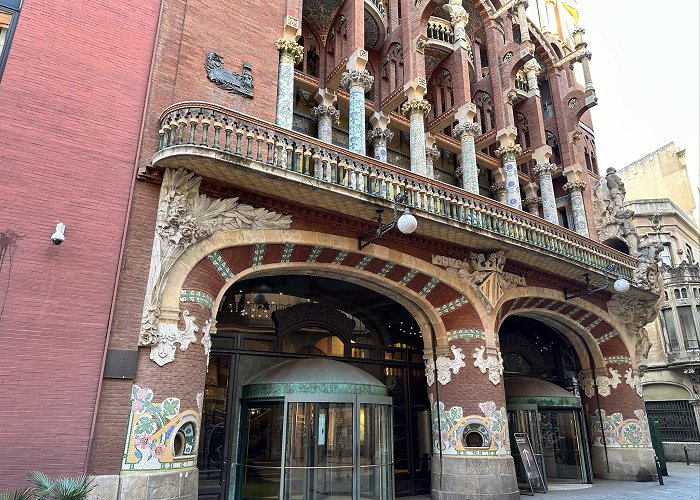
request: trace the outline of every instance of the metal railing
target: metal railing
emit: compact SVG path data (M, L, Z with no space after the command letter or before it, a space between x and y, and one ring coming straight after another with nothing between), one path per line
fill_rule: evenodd
M306 182L305 178L314 179L310 184L326 183L345 190L347 194L359 193L390 203L399 192L407 197L408 206L420 213L431 214L449 223L462 223L474 231L491 235L504 241L530 247L601 271L610 264L618 264L622 276L630 280L638 261L630 256L540 218L454 186L351 152L342 148L214 104L195 102L185 102L170 106L161 114L159 150L185 146L189 147L181 154L196 154L196 149L215 150L224 154L248 160L243 164L255 169L258 164L298 173L298 182Z

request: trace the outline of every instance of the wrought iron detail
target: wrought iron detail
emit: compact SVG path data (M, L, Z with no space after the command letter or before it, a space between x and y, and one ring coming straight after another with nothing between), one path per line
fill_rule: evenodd
M242 67L243 69L241 74L232 71L224 67L224 63L223 58L214 52L209 52L206 57L205 67L209 80L215 83L221 88L230 92L240 94L250 98L253 98L253 84L252 65L247 62L243 62Z
M700 440L700 435L692 406L685 400L674 400L670 401L646 401L646 406L648 419L650 423L656 420L660 421L660 430L662 441L672 441L691 442Z

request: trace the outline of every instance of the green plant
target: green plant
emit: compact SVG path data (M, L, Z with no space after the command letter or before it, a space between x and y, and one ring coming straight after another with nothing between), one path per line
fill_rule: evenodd
M0 500L31 500L33 497L33 488L26 488L23 490L18 490L3 492L0 493Z
M29 472L29 479L36 487L38 491L37 496L40 500L81 500L85 499L90 491L95 487L94 480L83 474L75 478L63 477L52 479L42 472L36 471Z

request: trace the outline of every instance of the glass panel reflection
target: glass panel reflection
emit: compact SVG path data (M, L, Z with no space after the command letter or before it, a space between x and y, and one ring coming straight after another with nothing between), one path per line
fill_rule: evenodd
M243 441L241 445L244 459L241 477L241 499L279 498L279 491L283 419L283 402L276 403L272 402L245 408L243 430L244 428Z

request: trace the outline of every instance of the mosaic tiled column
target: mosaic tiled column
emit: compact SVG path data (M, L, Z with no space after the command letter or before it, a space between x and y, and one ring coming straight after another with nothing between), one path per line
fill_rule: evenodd
M558 225L558 219L555 195L553 186L552 175L558 168L555 164L549 163L544 163L536 166L533 171L539 178L540 189L543 211L543 218L548 221Z
M456 125L453 130L453 136L461 142L461 169L462 173L463 187L467 192L479 194L478 173L478 167L476 161L476 154L474 141L474 137L478 135L480 131L479 123L467 123Z
M426 160L425 149L426 145L425 140L424 117L431 109L431 105L425 99L412 99L403 104L401 108L402 113L409 117L410 129L410 149L411 171L423 176L427 176Z
M394 135L392 131L388 129L376 128L369 131L367 135L368 140L372 143L374 152L374 159L387 163L387 143L390 142Z
M516 159L517 155L522 154L522 148L517 144L512 145L505 145L500 147L496 150L496 154L501 157L502 164L504 170L505 184L506 204L511 207L522 211L522 203L520 191L518 173Z
M504 204L507 204L506 195L505 182L501 181L499 182L495 182L489 187L498 201Z
M527 212L535 216L539 216L539 206L541 202L540 197L535 196L533 197L529 197L525 198L524 202Z
M573 215L574 231L588 238L589 234L583 198L583 191L585 188L585 183L581 181L574 181L567 183L563 186L565 190L569 192Z
M372 86L374 79L367 70L347 69L343 74L341 78L341 86L349 91L349 114L348 118L349 124L349 150L364 155L366 154L365 113L365 92L369 90Z
M288 129L292 129L293 119L294 78L294 64L300 62L303 56L303 48L293 40L281 38L276 41L276 45L280 52L277 92L276 123L280 126Z
M312 114L318 121L318 138L323 141L330 143L332 143L332 127L334 122L337 124L339 120L339 111L334 106L330 105L321 104L313 108Z

